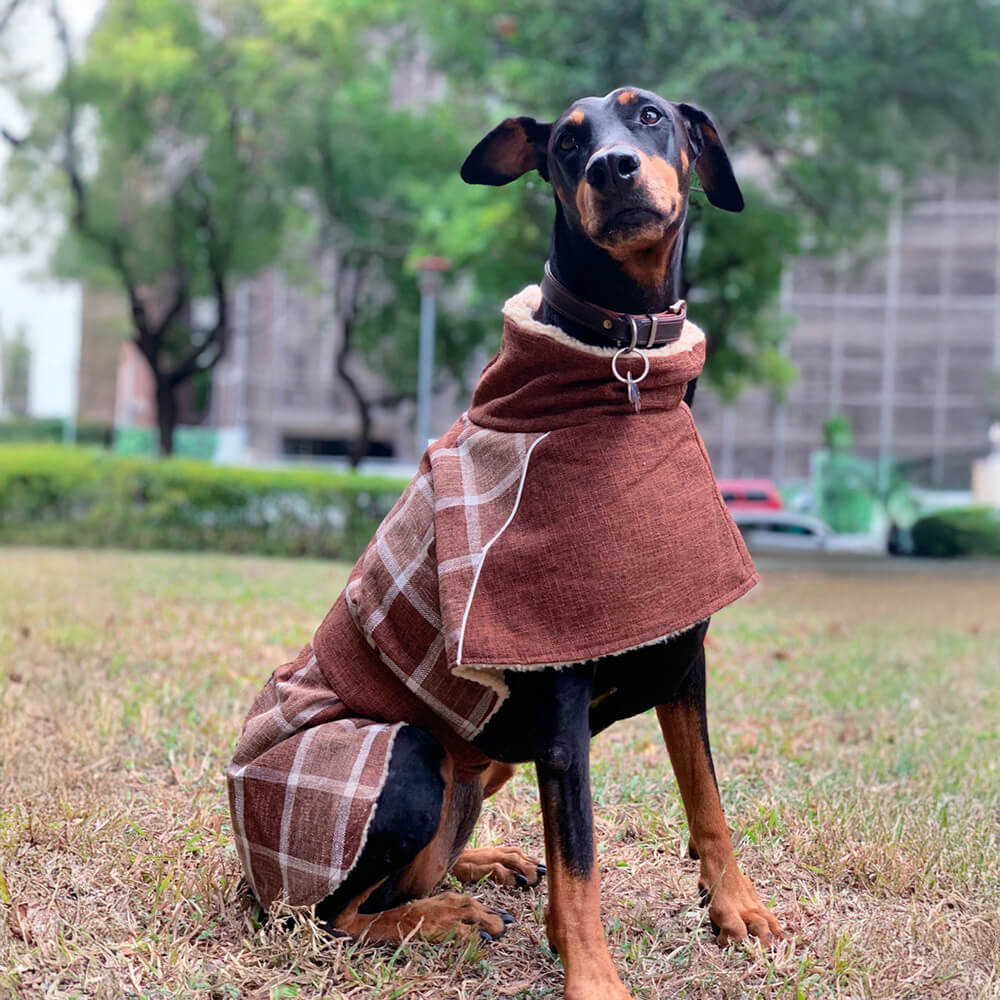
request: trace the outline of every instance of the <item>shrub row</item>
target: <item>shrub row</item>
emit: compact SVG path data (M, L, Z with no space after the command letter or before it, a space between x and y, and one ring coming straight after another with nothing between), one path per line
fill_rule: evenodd
M918 519L910 529L915 554L923 556L946 557L973 555L1000 556L1000 512L987 507L969 507L942 510Z
M363 549L381 520L395 502L406 484L399 480L312 468L271 470L224 467L191 460L126 457L76 447L0 445L0 543L44 544L143 549L190 549L354 559Z

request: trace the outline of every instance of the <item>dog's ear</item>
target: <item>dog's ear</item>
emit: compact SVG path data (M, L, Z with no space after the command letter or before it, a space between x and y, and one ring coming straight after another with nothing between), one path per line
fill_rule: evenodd
M529 117L507 118L477 144L462 165L461 178L468 183L499 186L509 183L532 169L537 169L544 179L549 180L547 149L552 123L540 123Z
M738 212L744 208L744 199L734 175L728 156L712 119L702 109L690 104L680 103L676 105L684 120L695 160L694 169L711 204L727 211Z

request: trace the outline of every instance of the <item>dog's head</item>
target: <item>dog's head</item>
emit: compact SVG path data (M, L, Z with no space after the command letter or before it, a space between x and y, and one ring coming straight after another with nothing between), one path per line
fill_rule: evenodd
M481 140L462 165L461 176L467 183L503 185L535 168L552 185L569 227L617 257L673 240L683 222L692 169L712 205L735 213L743 209L743 198L714 123L705 112L690 104L670 102L650 91L625 86L602 97L586 97L575 102L553 123L542 123L528 117L508 118Z

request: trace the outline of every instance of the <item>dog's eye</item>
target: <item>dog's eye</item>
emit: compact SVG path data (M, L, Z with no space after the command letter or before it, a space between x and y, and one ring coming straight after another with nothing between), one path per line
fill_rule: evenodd
M660 121L664 116L654 107L648 106L643 108L640 114L640 121L646 125L653 125Z
M566 152L576 149L578 145L576 138L572 134L567 132L562 135L558 141L557 146L559 150Z

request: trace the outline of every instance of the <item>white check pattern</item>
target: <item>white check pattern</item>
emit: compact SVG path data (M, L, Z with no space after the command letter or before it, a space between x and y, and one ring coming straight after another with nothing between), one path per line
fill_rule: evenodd
M320 671L310 643L293 662L277 669L251 709L240 741L226 773L237 850L252 891L264 907L279 899L294 905L312 905L333 891L349 873L362 847L369 822L387 770L395 736L402 724L377 723L351 717L348 708L333 694Z
M497 690L456 675L464 620L484 556L515 514L531 450L546 434L503 433L472 425L466 413L445 436L429 448L416 478L384 521L349 579L345 596L352 617L366 639L395 675L466 741L478 733L499 703Z

